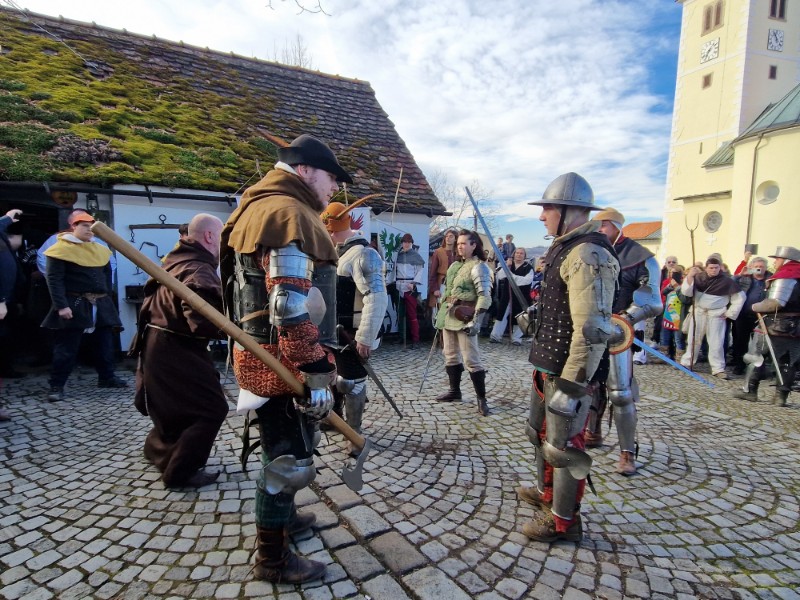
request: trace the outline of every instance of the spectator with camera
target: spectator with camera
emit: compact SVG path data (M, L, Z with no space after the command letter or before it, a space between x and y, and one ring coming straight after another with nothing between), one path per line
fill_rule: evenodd
M743 375L746 366L743 359L747 351L750 337L757 321L757 315L752 309L752 305L761 301L766 297L766 280L773 275L768 269L768 264L765 258L758 256L750 258L747 268L734 278L746 296L742 311L733 323L732 366L734 375Z

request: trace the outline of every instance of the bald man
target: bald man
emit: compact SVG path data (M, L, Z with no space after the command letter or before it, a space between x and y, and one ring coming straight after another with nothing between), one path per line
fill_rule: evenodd
M145 285L145 297L140 314L138 332L131 349L131 356L139 357L135 403L140 412L151 417L153 426L144 443L144 456L160 470L165 487L202 487L215 481L220 473L204 470L216 437L228 411L228 405L220 384L219 375L212 361L208 347L210 340L225 338L218 328L164 286L151 278ZM201 213L190 221L187 235L164 259L163 268L218 310L222 311L222 292L218 269L222 223L216 216Z

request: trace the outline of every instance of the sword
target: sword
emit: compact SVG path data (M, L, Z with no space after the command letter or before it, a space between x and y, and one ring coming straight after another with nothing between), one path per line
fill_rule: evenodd
M341 325L337 325L337 329L348 342L347 348L348 347L352 348L360 363L381 392L387 401L402 420L403 415L382 383L377 374L367 360L362 357L358 352L355 346L355 342L350 335Z
M691 371L682 365L674 361L662 353L636 338L635 337L632 344L636 345L647 352L655 356L666 363L676 368L682 372L707 385L712 388L716 387L711 383L696 373Z
M762 331L771 357L776 370L776 374L781 386L785 385L780 369L780 364L777 359L775 353L769 334L761 313L755 313Z
M431 361L435 351L440 330L436 329L432 344L429 353L425 366L423 374L422 379L418 393L421 394L426 381Z

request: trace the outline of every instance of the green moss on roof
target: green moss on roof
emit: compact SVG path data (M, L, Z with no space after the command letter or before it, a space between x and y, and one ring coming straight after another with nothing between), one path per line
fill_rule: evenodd
M19 12L0 6L0 78L0 127L37 126L54 135L56 145L43 152L47 135L36 138L34 129L6 133L0 144L0 179L70 181L103 184L125 183L154 184L233 192L260 170L265 172L277 159L276 139L290 140L303 133L312 133L329 144L355 182L347 189L350 196L381 194L369 203L375 211L391 209L400 171L403 175L398 201L399 210L441 214L445 211L367 82L200 48L78 22ZM79 56L43 31L62 38Z
M137 183L233 192L256 170L256 160L266 163L274 162L277 154L274 144L253 135L251 123L257 118L248 99L222 96L212 91L198 91L187 81L166 73L158 84L141 80L127 58L99 37L92 44L72 40L69 45L86 58L102 56L111 73L105 80L94 77L81 59L57 41L34 35L25 35L12 27L4 28L3 45L8 52L0 56L0 159L0 180L55 181L86 182L103 185L114 183ZM89 143L105 142L115 151L110 162L79 162L61 154L47 155L58 139L66 136L77 137ZM8 16L0 14L0 20L15 24Z

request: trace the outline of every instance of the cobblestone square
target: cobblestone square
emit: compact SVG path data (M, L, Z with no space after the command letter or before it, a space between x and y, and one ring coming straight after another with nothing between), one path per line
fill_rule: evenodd
M594 495L587 489L583 507L584 537L581 543L531 543L521 532L521 524L533 516L535 508L517 499L514 488L534 481L531 446L525 434L531 370L525 347L480 342L488 365L487 396L492 412L486 419L478 414L472 386L465 380L463 402L435 403L432 398L447 386L441 355L434 356L422 395L418 393L428 351L385 345L371 361L405 416L401 421L370 383L364 433L375 445L364 466L364 488L355 494L338 477L346 461L344 438L335 432L323 435L316 481L296 497L302 509L318 514L316 530L293 539L298 552L329 564L324 580L301 586L275 585L254 581L249 570L255 545L254 500L258 461L252 456L245 473L239 463L243 418L231 410L208 465L223 472L217 482L198 490L167 490L141 453L150 422L132 407L132 390L97 389L95 372L82 366L68 382L66 402L46 403L47 377L43 374L2 382L12 421L0 424L0 592L5 599L90 598L235 598L416 600L554 598L800 598L800 395L793 393L784 409L769 404L770 387L763 385L761 402L751 404L731 397L742 380L716 381L713 390L662 364L636 368L640 385L638 474L628 479L614 472L618 451L613 426L602 448L592 450ZM222 372L233 409L237 388L231 374Z

